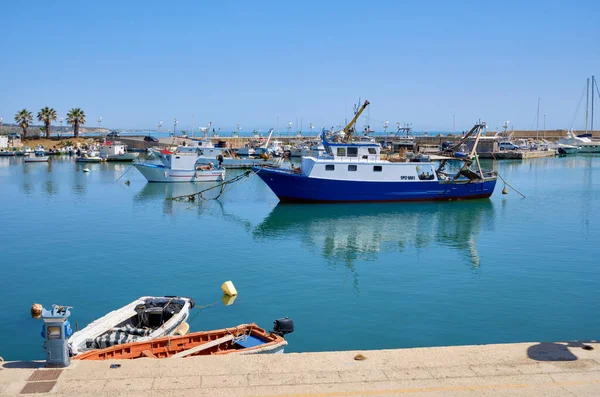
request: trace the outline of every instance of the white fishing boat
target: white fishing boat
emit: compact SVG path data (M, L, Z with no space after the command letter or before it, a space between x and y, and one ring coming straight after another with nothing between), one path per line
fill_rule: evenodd
M189 327L185 321L189 316L189 310L195 306L192 298L170 296L158 297L146 296L138 299L121 308L111 312L91 323L86 327L72 335L68 340L73 356L92 350L105 348L126 343L148 341L153 339L176 334L186 334Z
M16 154L17 153L13 150L4 149L0 149L0 156L15 156Z
M145 163L133 163L134 167L150 182L190 182L221 181L225 179L225 168L219 166L215 167L214 163L202 165L197 165L198 154L196 149L184 152L165 150L150 152L157 155L162 164L143 162Z
M89 163L98 163L106 161L106 159L100 156L99 152L95 146L91 146L87 150L83 150L79 149L77 155L76 162Z
M17 151L16 154L18 156L23 156L34 153L33 149L27 146L26 146Z
M116 141L112 142L107 140L105 143L100 145L99 150L99 156L106 159L108 161L123 161L123 162L135 160L139 155L139 153L129 153L127 150L127 145Z
M43 156L46 154L46 150L45 150L44 146L40 145L36 146L35 147L34 152L36 156Z
M240 156L252 156L256 153L254 148L250 143L242 147L237 150L237 154Z
M49 158L49 156L43 155L36 155L27 154L24 158L24 162L27 163L48 162Z
M284 159L273 159L257 156L241 157L237 157L230 149L222 147L215 147L209 140L194 140L186 146L181 145L170 151L162 151L155 149L151 152L162 160L164 156L163 152L168 153L172 152L177 153L193 154L197 156L196 161L196 165L215 165L229 169L249 169L253 167L280 167Z

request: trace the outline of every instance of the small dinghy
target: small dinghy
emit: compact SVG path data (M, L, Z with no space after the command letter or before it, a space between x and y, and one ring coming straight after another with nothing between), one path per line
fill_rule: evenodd
M282 337L286 334L293 332L293 321L286 318L275 320L274 331L268 332L254 324L245 324L232 328L193 333L182 336L165 337L143 342L135 342L87 352L76 357L74 359L83 360L135 359L140 358L182 358L203 355L248 354L266 354L283 353L287 341Z
M158 297L147 297L140 298L121 308L111 312L96 320L80 331L74 333L69 340L72 355L76 356L91 350L102 349L126 343L149 341L165 336L177 334L184 334L189 328L185 322L189 315L189 310L194 307L194 302L191 298L170 296Z

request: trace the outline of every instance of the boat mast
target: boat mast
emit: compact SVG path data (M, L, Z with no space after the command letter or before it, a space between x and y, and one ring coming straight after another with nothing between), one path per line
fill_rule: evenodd
M594 126L594 94L593 90L595 85L595 77L596 76L592 75L592 87L591 106L591 130L592 136L593 138Z
M586 105L585 124L585 132L587 135L588 129L588 123L589 117L588 119L589 101L589 88L590 80L591 79L587 78L586 87Z
M537 106L536 126L536 139L540 140L539 139L539 111L540 101L540 97L538 97Z

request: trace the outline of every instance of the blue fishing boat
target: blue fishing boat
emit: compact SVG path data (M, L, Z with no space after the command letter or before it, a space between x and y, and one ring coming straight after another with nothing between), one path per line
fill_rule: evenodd
M303 157L301 167L288 169L253 168L254 172L264 181L282 202L372 202L454 200L485 198L490 197L494 190L497 178L496 172L482 171L476 152L477 143L485 125L477 124L470 130L459 144L474 135L476 141L470 155L460 159L441 156L437 156L438 162L391 162L381 158L380 147L377 143L352 141L353 126L360 115L370 102L366 101L356 113L354 118L342 132L328 136L327 132L323 131L322 136L325 154L317 157ZM470 169L474 162L477 169Z

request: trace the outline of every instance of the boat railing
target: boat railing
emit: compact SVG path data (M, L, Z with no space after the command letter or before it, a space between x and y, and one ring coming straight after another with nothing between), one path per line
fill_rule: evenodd
M319 154L315 157L319 160L327 160L337 162L335 161L344 162L378 162L382 161L379 154L374 155L352 156L337 156L325 154Z

